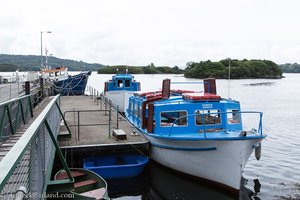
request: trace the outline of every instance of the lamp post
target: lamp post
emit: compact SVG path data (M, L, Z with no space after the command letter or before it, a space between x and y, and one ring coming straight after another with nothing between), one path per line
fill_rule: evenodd
M41 65L43 68L43 48L42 44L43 40L42 42L42 37L43 33L53 33L50 31L41 31L41 39L40 37L41 41Z

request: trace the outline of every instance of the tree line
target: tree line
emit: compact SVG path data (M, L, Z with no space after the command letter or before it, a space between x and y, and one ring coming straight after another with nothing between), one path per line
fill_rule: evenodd
M188 78L206 78L211 77L224 79L229 77L229 65L230 67L230 78L236 79L241 78L282 78L282 71L277 64L272 61L266 60L246 60L248 59L240 60L235 59L229 60L230 59L225 59L217 62L213 62L209 60L205 61L195 62L191 62L187 63L187 67L185 69L184 76Z
M300 64L296 63L285 63L287 64L282 64L278 66L282 69L282 71L285 73L300 73Z
M210 77L227 79L229 75L229 63L230 65L230 78L282 78L282 72L293 72L295 73L300 72L300 65L296 63L292 64L278 65L272 61L268 60L249 60L245 59L241 60L233 59L226 59L215 62L209 60L196 62L188 62L185 67L185 69L181 69L177 66L172 67L168 66L155 66L153 62L145 66L130 66L124 65L110 66L94 63L89 63L67 59L62 59L51 56L48 60L49 65L53 68L64 66L68 67L70 71L90 70L95 71L97 70L99 74L115 74L119 69L119 73L126 73L126 69L128 69L128 73L135 74L184 74L185 77L190 78L206 78ZM0 54L0 71L16 71L18 68L21 71L38 71L41 67L41 57L32 55L14 55Z
M111 74L122 73L126 73L126 71L131 74L182 74L185 72L177 66L172 67L166 66L157 66L157 67L152 63L147 66L129 66L125 65L109 66L102 67L97 70L99 74Z

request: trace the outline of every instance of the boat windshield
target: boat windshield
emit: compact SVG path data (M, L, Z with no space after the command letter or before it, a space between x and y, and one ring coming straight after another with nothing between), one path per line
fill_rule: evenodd
M197 110L196 109L195 114L196 125L210 125L221 124L221 117L219 113L220 113L220 110Z
M235 109L228 109L227 112L227 118L228 124L239 124L241 120L240 119L240 115L239 110Z

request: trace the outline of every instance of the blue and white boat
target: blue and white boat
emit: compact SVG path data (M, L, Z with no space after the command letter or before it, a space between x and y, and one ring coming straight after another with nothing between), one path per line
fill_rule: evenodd
M134 154L126 154L122 155L109 155L93 157L87 158L83 160L83 168L89 170L90 170L96 173L105 179L112 179L129 178L134 177L140 174L143 170L145 166L148 162L148 157L140 155Z
M151 157L157 162L165 166L180 172L211 181L228 189L236 192L240 189L242 172L252 152L256 149L257 158L260 158L261 142L266 136L262 131L262 113L251 111L241 111L240 104L238 101L222 98L216 94L215 79L210 79L204 80L204 92L200 92L181 90L170 90L170 86L171 82L168 78L163 84L162 91L150 93L139 93L130 98L126 118L151 142ZM253 115L257 120L256 129L250 129L245 130L245 124L241 122L244 115Z
M91 71L82 72L76 75L72 75L72 76L68 74L68 69L65 67L59 67L54 69L50 69L47 67L41 70L42 77L51 81L54 95L59 94L66 96L80 95L84 95L85 90L88 79L91 74Z
M111 100L116 103L119 107L119 112L123 112L123 113L127 110L129 97L133 96L133 93L141 90L140 83L141 82L136 82L133 75L129 74L125 73L127 74L117 74L112 77L112 80L105 82L104 95Z

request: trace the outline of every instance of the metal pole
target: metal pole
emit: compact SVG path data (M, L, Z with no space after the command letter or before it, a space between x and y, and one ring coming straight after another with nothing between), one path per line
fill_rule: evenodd
M117 129L119 129L119 105L117 103Z
M230 99L230 80L231 76L230 78L231 70L231 60L229 57L229 66L228 79L228 99Z
M111 110L109 110L109 138L111 138Z
M99 104L98 99L99 101L98 97L99 99L99 92L97 91L96 99L97 105Z
M41 30L41 38L40 36L41 42L41 66L43 66L43 53L42 40L42 36L43 32Z
M41 76L39 81L40 83L40 99L41 97L40 101L44 99L44 86L43 79Z
M42 36L44 32L45 31L41 31L41 38L40 36L41 41L41 66L43 66L43 45L42 44L43 43L42 39L43 41ZM53 33L51 31L47 31L44 33Z
M79 112L81 111L78 111L78 140L80 140L80 117Z
M94 99L94 103L96 100L96 89L94 89L94 97L93 95Z

